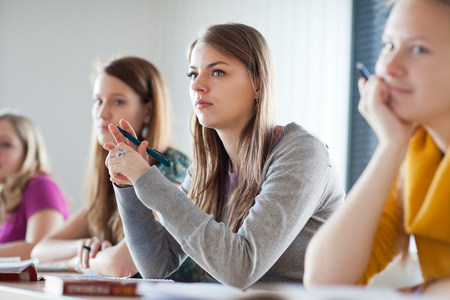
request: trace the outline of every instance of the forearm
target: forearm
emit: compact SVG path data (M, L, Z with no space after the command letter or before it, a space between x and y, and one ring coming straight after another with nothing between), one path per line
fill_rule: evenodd
M7 257L20 256L22 260L30 259L30 254L32 250L35 245L35 243L28 243L25 241L14 241L16 242L11 242L0 245L0 257Z
M406 150L402 148L397 150L385 147L378 147L366 169L348 195L346 202L328 221L317 233L309 244L305 262L305 285L344 283L348 284L356 282L365 270L371 256L372 248L379 222Z
M46 268L62 270L70 272L76 272L79 268L77 267L78 263L78 257L71 257L73 258L61 260L44 263L39 262L39 266L42 267Z
M136 197L132 188L122 189L115 187L119 212L122 218L127 247L136 266L139 271L144 278L164 278L172 272L179 266L180 262L185 256L180 247L177 243L163 227L154 219L153 212L141 203Z
M40 242L36 245L31 253L31 257L39 259L40 263L45 263L67 259L70 259L78 255L78 251L82 244L82 240L75 240L45 239Z
M62 260L71 259L76 256L82 245L83 240L90 237L90 234L85 214L83 210L80 210L74 214L58 232L44 238L36 245L31 254L32 258L38 258L42 264L44 263Z

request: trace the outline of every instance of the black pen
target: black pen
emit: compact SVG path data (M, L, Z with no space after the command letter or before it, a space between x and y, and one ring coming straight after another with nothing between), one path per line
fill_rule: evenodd
M365 67L363 63L359 62L356 63L356 68L360 71L361 75L367 80L368 80L371 74L370 74L369 70Z
M169 159L157 150L147 147L146 150L147 153L154 158L159 162L164 165L164 166L169 167L171 163ZM141 143L141 142L130 134L120 127L116 125L115 125L122 134L134 144L138 147Z

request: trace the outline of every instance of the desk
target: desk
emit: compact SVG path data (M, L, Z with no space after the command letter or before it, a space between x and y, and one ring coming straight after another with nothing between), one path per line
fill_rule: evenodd
M59 296L43 292L45 281L31 282L17 282L0 281L0 300L45 299L57 299L70 300L91 299L95 300L118 299L132 300L143 299L201 299L255 300L263 299L268 300L325 300L341 299L352 300L381 300L443 300L448 298L425 296L409 295L398 293L390 289L370 288L366 288L351 286L334 286L322 287L310 290L306 290L300 285L277 284L271 286L264 290L252 290L245 292L236 291L235 289L228 290L223 286L211 283L178 283L156 284L150 294L146 294L146 296L128 297L116 296L105 297L101 296Z
M39 281L0 281L0 300L22 300L47 299L63 299L67 300L74 299L91 299L102 300L111 299L111 297L95 296L63 296L55 295L44 292L44 287L45 283L44 279ZM134 300L142 298L140 297L115 297L118 299L132 299Z
M144 285L145 296L87 296L69 295L65 296L55 295L44 292L45 280L38 281L0 281L0 300L45 299L62 299L67 300L74 299L93 299L97 300L116 299L122 300L153 299L168 299L174 296L178 299L236 299L249 293L239 291L238 289L228 288L219 284L209 283L186 283L164 282ZM39 273L39 276L45 276L51 273ZM58 273L66 275L73 275L73 273Z

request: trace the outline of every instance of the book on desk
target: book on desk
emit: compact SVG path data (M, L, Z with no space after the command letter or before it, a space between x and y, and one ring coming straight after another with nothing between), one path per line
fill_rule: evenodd
M96 274L93 270L89 270L82 275L73 275L51 274L44 276L45 280L44 291L50 293L58 295L101 295L108 296L112 295L121 296L134 296L138 295L138 285L144 283L173 282L172 280L160 279L141 279L125 277L106 277Z
M45 282L44 291L48 293L59 295L108 295L135 296L138 284L137 280L127 279L96 279L82 278L74 276L52 275L45 275Z
M36 281L40 279L38 275L36 265L34 260L28 260L20 261L19 257L19 261L15 261L5 260L0 261L0 281L4 280L11 281Z

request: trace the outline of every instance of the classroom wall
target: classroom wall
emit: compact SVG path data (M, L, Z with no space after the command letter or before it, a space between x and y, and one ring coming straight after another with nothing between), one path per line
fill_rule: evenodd
M281 125L294 121L317 133L330 147L344 184L346 160L351 18L351 0L345 0L172 0L133 0L129 1L109 0L77 1L39 0L0 0L0 107L15 108L27 113L41 127L49 149L54 174L71 200L73 211L80 206L91 131L91 108L92 102L90 76L92 64L97 57L105 59L120 55L136 55L152 61L161 71L167 82L172 95L174 140L179 148L191 155L190 136L187 126L191 108L188 91L187 64L185 55L187 46L201 28L211 24L227 22L240 22L256 27L266 38L274 54L279 84L279 107L277 117Z

